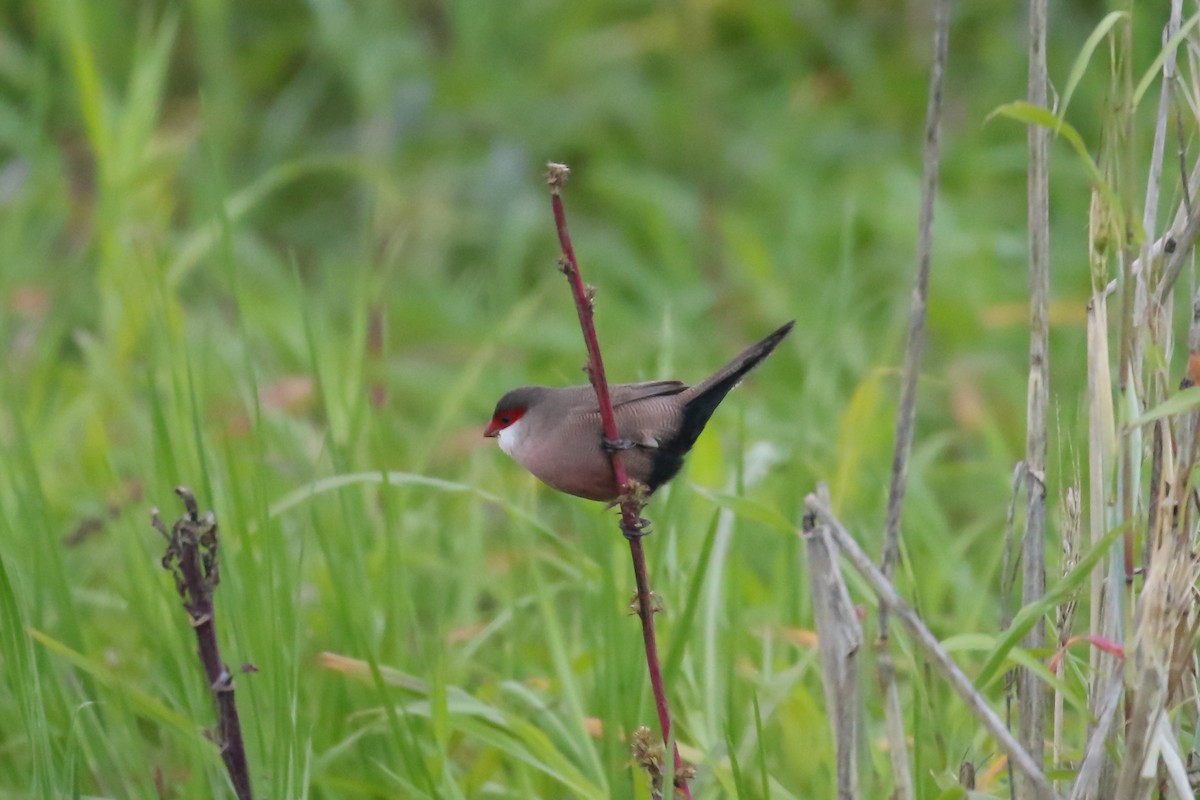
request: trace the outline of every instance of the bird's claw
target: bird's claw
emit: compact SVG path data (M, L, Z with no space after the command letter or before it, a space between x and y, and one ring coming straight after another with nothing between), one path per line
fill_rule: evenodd
M619 439L610 439L607 437L602 437L601 442L601 447L605 452L612 453L632 449L637 446L635 442L629 439L617 438Z
M632 528L622 523L621 529L627 539L639 539L653 532L650 530L651 520L639 516Z

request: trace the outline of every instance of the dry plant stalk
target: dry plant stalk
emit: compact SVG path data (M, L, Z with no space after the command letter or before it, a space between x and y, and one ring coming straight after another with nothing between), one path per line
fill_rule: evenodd
M690 771L681 759L678 748L671 738L671 718L662 673L654 624L655 602L649 583L642 540L647 522L640 517L645 501L645 487L630 479L624 467L619 449L609 450L615 481L620 490L621 530L629 543L637 588L638 614L641 621L647 664L663 741L673 747L675 787L683 798L692 798L687 780ZM612 443L619 438L594 322L593 308L594 290L584 284L569 234L561 192L570 172L567 165L552 163L547 166L547 181L550 191L557 232L563 255L559 265L570 283L588 355L587 374L596 393L605 437Z
M881 568L884 576L891 581L899 556L900 527L907 483L907 467L914 437L916 393L923 347L933 236L933 223L940 164L940 134L945 73L949 41L949 10L947 0L938 0L935 9L934 56L931 68L925 125L922 191L918 233L917 268L911 299L910 313L889 489L883 554ZM915 796L900 697L895 680L895 667L890 648L888 604L884 603L879 607L878 678L885 700L884 704L895 795L897 800L907 800ZM814 580L813 591L819 590Z
M1109 522L1107 494L1116 461L1116 423L1111 391L1110 359L1107 336L1108 318L1107 303L1108 289L1103 283L1103 252L1100 245L1107 237L1101 234L1106 225L1101 219L1098 195L1094 193L1090 229L1093 292L1087 307L1088 411L1088 542L1093 547L1104 537ZM1094 570L1089 580L1089 632L1114 641L1120 641L1119 594L1112 593L1106 570ZM1093 647L1089 655L1090 688L1089 695L1089 710L1094 717L1102 719L1108 700L1106 676L1120 667L1114 658ZM1095 769L1099 771L1111 770L1112 760L1095 760ZM1091 734L1092 740L1101 730L1106 737L1111 726L1095 726Z
M1089 706L1094 716L1070 797L1146 800L1153 794L1194 797L1185 754L1167 712L1185 702L1192 718L1197 706L1195 649L1200 630L1196 584L1200 579L1200 492L1191 487L1200 449L1200 411L1177 414L1142 425L1117 425L1164 401L1169 393L1172 291L1200 236L1200 205L1192 202L1200 182L1200 162L1188 174L1181 152L1180 189L1183 196L1167 231L1154 239L1175 59L1173 49L1163 57L1163 84L1142 224L1147 241L1136 251L1129 152L1117 154L1114 176L1124 204L1117 208L1112 191L1094 191L1088 248L1093 284L1087 317L1089 425L1087 521L1082 520L1084 502L1078 477L1065 496L1063 573L1068 573L1082 549L1084 523L1093 546L1118 526L1126 532L1124 546L1110 553L1109 568L1092 571L1089 638L1092 643ZM903 473L912 431L903 428L906 393L902 395L883 570L876 570L831 512L827 497L808 496L806 506L823 525L809 528L810 559L817 561L838 547L880 598L882 633L887 636L887 612L896 616L1009 756L1016 798L1057 797L1041 768L1046 736L1046 690L1033 670L1018 671L1019 740L1013 736L897 594L889 573L903 494ZM1021 563L1023 607L1036 607L1045 597L1046 484L1049 396L1048 327L1049 294L1047 128L1029 126L1030 369L1028 386L1026 456L1015 474L1027 498ZM1030 0L1029 104L1047 108L1046 0ZM1129 146L1132 140L1130 20L1122 20L1114 46L1119 118L1113 126L1117 143ZM1200 289L1193 300L1188 381L1200 384ZM1118 365L1110 369L1108 297L1120 289ZM1075 612L1073 597L1058 609L1055 621L1060 649L1070 644ZM1063 697L1054 696L1054 762L1060 765L1065 751ZM1135 534L1145 530L1142 591L1136 595ZM1163 42L1173 41L1180 29L1182 0L1173 0ZM1039 618L1021 642L1028 651L1045 645L1044 619ZM824 668L828 695L845 668L828 658ZM1188 42L1189 66L1197 72L1200 37L1193 31ZM843 660L850 649L836 631L830 645ZM814 592L830 593L828 578L813 576ZM1107 282L1108 260L1119 262L1118 281ZM1123 742L1123 759L1110 758L1116 741ZM1149 459L1149 482L1143 481L1143 464ZM1065 665L1059 659L1054 667L1062 679ZM829 610L817 608L819 626ZM1125 697L1123 726L1117 721ZM844 718L845 707L830 712Z
M1077 563L1082 543L1082 513L1080 480L1077 473L1073 483L1067 490L1063 505L1060 528L1062 535L1062 555L1060 574L1065 576L1073 570ZM1052 749L1053 763L1056 769L1063 768L1064 697L1062 692L1056 690L1054 694L1053 719L1053 738ZM1077 598L1073 598L1057 608L1055 628L1057 632L1059 653L1064 655L1070 640L1070 632L1073 628L1077 609ZM1066 677L1066 658L1062 657L1057 660L1055 675L1062 682Z
M1125 734L1125 752L1115 796L1127 800L1147 800L1155 788L1157 760L1161 758L1179 797L1191 797L1191 792L1180 746L1165 717L1172 700L1172 672L1181 650L1190 654L1195 641L1189 616L1193 606L1193 590L1200 573L1200 560L1192 550L1189 533L1191 517L1186 506L1180 516L1181 527L1174 529L1169 523L1150 533L1157 541L1137 608L1131 681L1127 691L1131 708Z
M1165 768L1165 776L1180 797L1192 796L1181 747L1167 720L1167 711L1180 696L1182 665L1191 661L1196 638L1195 585L1200 576L1200 559L1193 547L1194 518L1192 512L1197 496L1188 479L1195 467L1196 453L1194 448L1186 459L1177 462L1170 438L1163 443L1162 469L1172 476L1170 496L1161 497L1162 506L1154 516L1157 525L1146 532L1153 545L1144 584L1137 606L1127 693L1130 698L1125 736L1125 756L1116 786L1117 797L1139 800L1150 797L1157 783L1159 765Z
M864 579L881 603L886 603L917 646L981 723L1014 765L1019 775L1023 775L1038 797L1055 798L1059 797L1043 773L1041 763L1033 759L1006 727L1004 723L953 660L945 649L912 608L905 603L894 586L874 564L820 496L828 491L819 487L817 495L809 494L805 500L806 509L827 527L831 539L854 568Z
M213 596L219 580L217 522L212 512L200 513L193 493L186 487L180 486L175 489L187 512L168 530L162 521L157 508L152 509L152 525L167 539L167 549L162 560L163 567L171 572L198 642L198 654L217 708L219 720L217 740L225 766L239 800L252 800L252 789L239 716L235 700L232 674L222 661L217 642Z
M858 672L857 655L863 643L863 630L838 565L839 552L825 524L817 524L814 515L805 515L803 531L819 649L827 711L833 731L836 749L838 794L839 800L851 800L858 797L857 749L861 711L857 689ZM826 487L820 486L821 502L829 506Z
M1045 593L1045 555L1047 428L1049 397L1049 195L1048 154L1049 130L1035 125L1028 128L1028 214L1030 294L1030 358L1026 420L1027 430L1024 462L1026 515L1022 544L1022 604L1026 606L1039 601ZM1039 766L1043 760L1045 732L1045 695L1041 680L1033 670L1021 669L1017 673L1018 727L1020 742ZM1047 0L1030 0L1028 101L1037 108L1046 106L1048 82L1046 56ZM1022 646L1031 650L1045 646L1044 620L1038 620L1023 640ZM1017 775L1016 796L1023 798L1038 797L1041 787L1027 775Z
M1075 783L1070 796L1070 800L1085 800L1096 798L1102 774L1109 765L1107 740L1112 730L1123 688L1123 674L1120 664L1111 671L1111 675L1103 684L1103 691L1092 693L1092 699L1099 711L1096 722L1093 726L1086 746L1084 758L1077 772Z
M1130 19L1123 20L1113 40L1114 117L1107 122L1123 149L1102 151L1113 168L1116 193L1094 193L1089 246L1093 288L1088 318L1088 341L1090 530L1093 541L1117 524L1125 527L1124 550L1110 554L1110 568L1093 573L1090 634L1125 644L1125 665L1092 650L1089 708L1098 719L1091 730L1072 796L1141 800L1153 795L1193 797L1179 739L1169 722L1168 711L1194 690L1193 679L1183 677L1193 669L1197 629L1195 586L1200 570L1195 550L1197 496L1191 482L1197 457L1195 412L1170 415L1145 424L1118 425L1165 401L1171 391L1170 364L1173 346L1173 290L1200 235L1200 212L1192 202L1200 175L1200 164L1187 171L1182 133L1179 144L1179 188L1182 198L1166 231L1155 239L1169 123L1176 88L1176 37L1181 29L1182 0L1171 0L1169 19L1163 30L1162 81L1140 225L1145 237L1134 259L1136 221L1132 207L1132 112ZM1115 284L1120 288L1120 347L1116 374L1109 372L1107 298ZM1190 349L1200 347L1199 305L1194 305ZM1118 261L1119 280L1105 286L1109 259ZM1125 698L1123 727L1113 722L1123 693ZM1139 569L1134 536L1144 531ZM1182 103L1175 104L1176 129L1182 132ZM1120 741L1122 759L1104 758ZM1193 52L1197 41L1192 31L1185 52ZM1189 381L1198 358L1189 357ZM1139 573L1144 581L1140 593L1135 589ZM1114 390L1121 410L1113 411ZM1148 460L1149 481L1141 479ZM1119 195L1121 208L1110 200ZM1195 72L1194 56L1187 61Z

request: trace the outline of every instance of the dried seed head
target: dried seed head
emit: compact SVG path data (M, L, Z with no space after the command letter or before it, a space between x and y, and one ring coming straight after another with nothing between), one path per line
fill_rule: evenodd
M652 614L662 613L666 610L665 603L660 595L652 591L650 593L650 610ZM639 615L641 611L640 594L636 592L631 597L628 606L628 611L629 615Z
M635 728L630 737L632 755L634 762L652 776L659 776L663 775L664 753L664 746L656 740L651 730L646 726L642 725Z
M552 162L547 164L546 180L552 194L558 194L567 180L570 174L570 169L564 164Z

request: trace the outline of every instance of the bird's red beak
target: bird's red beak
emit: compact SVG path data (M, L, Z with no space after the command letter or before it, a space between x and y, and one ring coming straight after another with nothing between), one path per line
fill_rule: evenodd
M497 438L500 428L495 421L491 421L486 427L483 436L490 438Z

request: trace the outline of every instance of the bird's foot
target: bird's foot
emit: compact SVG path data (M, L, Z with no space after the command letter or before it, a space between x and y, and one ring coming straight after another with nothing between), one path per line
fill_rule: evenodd
M631 479L621 487L622 491L614 501L612 505L618 505L622 512L621 530L628 539L637 539L650 533L651 521L640 514L650 494L649 488L643 483L635 479Z
M651 527L651 520L640 516L632 528L622 523L621 530L627 539L639 539L652 533Z
M601 442L601 446L604 451L610 453L633 449L637 446L637 443L629 439L617 438L619 439L610 439L606 437L602 437Z

